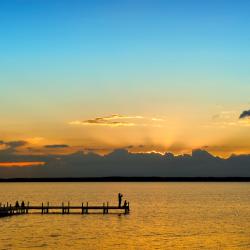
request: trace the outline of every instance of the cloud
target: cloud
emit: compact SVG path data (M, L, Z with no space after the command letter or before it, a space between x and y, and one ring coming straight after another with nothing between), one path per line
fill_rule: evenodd
M232 110L224 110L226 111L221 111L221 112L212 116L212 120L216 120L214 121L221 120L230 120L234 119L235 115L236 115L236 111Z
M99 119L106 120L121 119L142 119L145 117L141 116L136 115L138 116L129 116L117 114L112 114L114 115L98 118L95 119Z
M164 121L164 119L160 118L151 118L152 121Z
M192 154L188 154L175 156L169 153L161 154L152 152L148 153L131 153L124 149L117 149L110 153L102 156L95 154L85 154L79 152L68 155L64 155L59 158L58 155L44 156L26 156L18 155L7 158L0 158L0 178L27 177L82 177L127 176L140 176L185 177L193 177L197 176L204 177L228 177L232 176L243 177L250 177L250 168L248 167L250 163L250 155L246 155L232 156L226 159L215 157L204 150L198 149L194 150ZM60 167L58 167L58 161L60 161Z
M112 127L125 126L135 126L135 124L134 123L124 122L117 122L115 121L107 122L94 119L93 120L79 121L74 121L70 122L70 125L91 125L108 126Z
M28 144L27 143L27 142L22 140L12 141L6 141L8 142L1 140L0 141L0 150L1 150L15 151L15 149L21 147Z
M69 124L74 125L91 125L108 126L112 127L123 126L135 126L135 123L126 121L120 121L123 119L141 119L144 117L138 116L125 116L117 114L113 114L113 115L103 117L99 117L92 119L81 121L78 120L70 122Z
M23 146L27 144L27 142L22 140L18 141L15 141L5 142L5 144L12 148L15 148Z
M24 139L29 143L32 144L41 144L41 142L45 140L44 139L43 137L33 137L31 138Z
M46 145L43 147L48 148L67 148L70 146L66 144L53 144L51 145Z
M250 118L250 110L246 110L248 111L243 111L240 116L239 119Z
M249 120L244 118L250 118L250 110L246 111L243 111L239 117L238 115L238 111L231 110L233 111L223 111L216 115L212 116L212 122L208 124L204 125L204 127L208 128L215 127L225 129L223 128L234 127L249 127L250 125Z
M69 122L70 125L76 125L95 126L93 125L102 126L114 127L125 126L146 126L150 125L150 124L139 122L137 121L140 120L150 120L154 122L164 121L162 120L164 119L156 118L150 118L137 115L135 116L130 116L117 114L113 114L113 115L101 117L98 117L93 119L83 120L84 121L77 120Z

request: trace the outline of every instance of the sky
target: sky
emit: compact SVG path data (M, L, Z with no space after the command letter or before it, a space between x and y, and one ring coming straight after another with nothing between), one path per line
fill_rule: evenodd
M171 152L177 155L191 152L193 149L202 148L215 155L227 157L233 154L250 154L250 31L250 2L243 0L231 1L218 0L214 1L174 0L93 1L3 0L0 3L0 150L8 150L14 142L22 142L15 149L17 154L66 154L78 151L95 152L103 154L119 148L125 148L132 152Z

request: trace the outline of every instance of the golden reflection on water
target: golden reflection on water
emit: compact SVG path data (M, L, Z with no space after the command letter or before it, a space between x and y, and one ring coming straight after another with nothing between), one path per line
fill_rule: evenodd
M0 249L134 249L250 249L250 183L0 183L0 202L9 202L13 203L18 199L28 201L34 205L38 205L49 200L51 205L69 201L73 204L80 205L82 201L90 204L101 204L106 201L117 204L117 193L122 192L127 200L131 202L131 213L127 215L26 215L0 219L1 230L0 237Z

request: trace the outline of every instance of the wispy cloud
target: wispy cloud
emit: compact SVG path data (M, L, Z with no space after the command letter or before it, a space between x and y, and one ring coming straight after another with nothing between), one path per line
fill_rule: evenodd
M219 113L213 116L212 118L214 121L223 120L229 120L234 119L235 115L236 117L237 115L236 111L232 110L228 110L230 111L222 111Z
M164 119L160 118L151 118L152 121L164 121Z
M92 125L105 126L115 127L124 126L135 126L135 123L127 122L110 121L95 119L89 119L91 120L80 121L78 120L72 121L68 124L73 125L84 125L88 126Z
M69 122L70 125L76 125L95 126L93 125L100 126L116 127L123 126L147 126L151 124L140 122L139 121L139 120L143 121L148 121L150 120L154 122L160 122L164 120L160 118L150 118L137 115L133 116L124 115L118 114L113 114L113 115L101 117L98 117L91 119L80 121L82 120L77 120Z
M27 138L24 140L31 144L40 144L46 139L42 137L30 137L32 138Z
M250 124L249 119L241 119L239 122L240 126L245 127L250 127Z
M212 118L212 123L205 125L205 127L216 127L220 128L235 127L246 127L250 126L250 123L248 118L250 118L250 110L246 111L243 111L239 117L238 115L238 111L223 111L218 114L214 115Z
M53 144L51 145L46 145L43 147L48 148L67 148L70 146L66 144Z

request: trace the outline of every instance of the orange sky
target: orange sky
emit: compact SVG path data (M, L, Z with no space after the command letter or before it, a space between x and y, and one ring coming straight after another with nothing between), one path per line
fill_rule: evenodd
M250 112L250 99L249 68L250 63L249 36L249 5L247 0L243 4L222 2L219 7L216 1L198 1L179 4L175 1L151 1L153 4L137 4L133 1L113 1L109 3L97 4L92 1L78 1L72 4L70 0L59 6L54 6L53 1L32 1L28 8L24 7L21 0L11 4L3 4L1 11L1 22L4 23L1 37L0 76L0 152L9 151L22 154L67 154L78 151L92 151L103 154L118 148L127 148L132 152L168 151L177 154L190 153L192 149L203 148L216 155L226 157L234 153L239 154L250 154L250 115L239 118L243 111ZM24 145L17 147L8 142L25 141ZM65 145L61 147L52 145Z
M45 162L0 162L0 167L24 167L37 166L41 166L45 164Z

